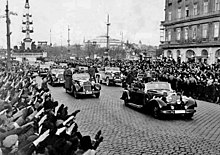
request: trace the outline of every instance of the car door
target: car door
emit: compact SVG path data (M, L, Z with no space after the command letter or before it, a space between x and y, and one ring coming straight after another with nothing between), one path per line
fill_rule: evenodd
M145 97L144 91L140 90L131 90L130 92L131 102L137 105L143 105L144 101L144 97Z

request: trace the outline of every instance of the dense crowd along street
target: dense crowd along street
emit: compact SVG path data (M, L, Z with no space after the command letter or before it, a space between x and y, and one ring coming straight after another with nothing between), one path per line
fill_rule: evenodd
M145 111L137 108L126 106L121 99L124 89L128 89L133 85L144 86L140 84L158 80L170 82L174 90L173 82L157 73L162 73L168 77L164 72L175 73L175 68L171 71L166 70L166 66L179 66L189 71L190 65L200 65L195 63L189 64L176 64L172 61L166 61L158 60L156 61L119 61L93 62L89 61L79 62L74 62L74 65L69 63L64 67L54 63L47 70L47 74L39 76L39 72L34 65L20 64L16 63L10 72L6 71L3 63L1 74L1 100L2 105L1 114L1 151L6 154L14 153L15 154L29 154L33 152L39 153L48 152L52 155L54 151L61 155L65 149L65 154L83 153L87 151L91 153L102 154L197 154L220 154L220 149L218 144L220 139L218 122L219 118L219 106L218 104L197 100L197 106L195 115L190 120L180 116L174 117L167 116L162 119L156 119ZM106 83L101 85L100 96L97 98L84 96L76 97L73 92L66 93L65 83L66 75L69 69L71 70L71 75L77 74L79 79L81 73L88 72L92 80L98 81L95 76L104 66L119 66L120 70L123 74L121 83L110 86ZM50 75L50 71L54 69L62 68L63 73L58 72L57 75ZM47 85L51 79L60 81L62 85ZM142 67L146 67L147 73L142 76L137 76L144 73ZM185 73L183 74L185 79L190 77ZM51 144L51 138L58 142ZM190 96L191 94L183 91L183 94ZM201 74L205 71L198 67ZM163 68L157 72L158 66ZM218 78L218 72L213 72ZM63 150L58 149L62 145ZM177 88L184 88L177 85ZM58 75L62 73L63 77ZM206 80L210 80L209 76ZM47 117L43 117L46 113ZM81 89L88 89L84 87Z

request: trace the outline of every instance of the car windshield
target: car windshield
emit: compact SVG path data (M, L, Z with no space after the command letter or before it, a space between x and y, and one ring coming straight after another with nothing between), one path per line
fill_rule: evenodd
M152 82L154 83L146 83L146 86L145 86L147 90L170 90L171 88L169 83L160 83L154 82L156 83Z
M50 71L54 74L63 74L64 73L64 69L53 69Z
M88 73L77 73L73 74L72 78L74 79L72 80L89 80L90 76Z
M115 71L120 72L120 69L117 67L106 67L105 70L108 71Z

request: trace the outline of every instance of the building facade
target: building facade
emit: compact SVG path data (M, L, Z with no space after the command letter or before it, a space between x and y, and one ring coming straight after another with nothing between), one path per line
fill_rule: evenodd
M164 50L164 57L171 57L177 61L182 62L182 61L186 62L189 61L204 62L210 64L220 61L220 33L219 29L220 15L220 0L166 0L165 7L165 21L161 21L161 43L160 47Z

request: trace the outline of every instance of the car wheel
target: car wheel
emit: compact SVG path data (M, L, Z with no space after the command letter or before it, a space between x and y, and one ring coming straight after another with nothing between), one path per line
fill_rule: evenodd
M106 78L106 85L109 86L110 86L110 83L109 78Z
M192 119L192 118L194 114L195 113L190 113L192 114L185 114L185 118L188 119Z
M158 119L159 118L160 118L159 108L158 105L154 105L152 109L153 110L152 113L153 113L153 117Z
M98 93L96 93L95 96L97 98L101 97L100 96L100 92Z
M124 105L127 106L128 106L128 99L125 99L124 101Z

